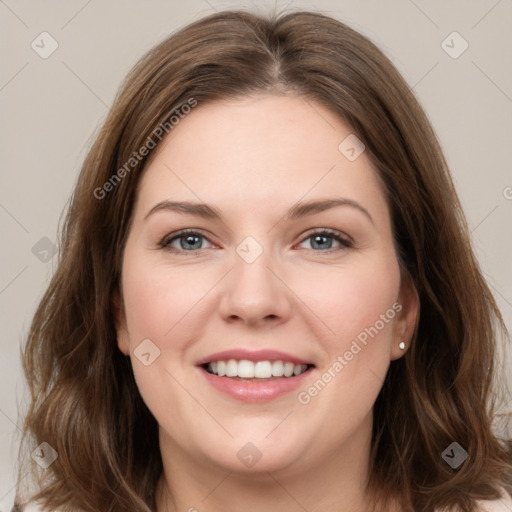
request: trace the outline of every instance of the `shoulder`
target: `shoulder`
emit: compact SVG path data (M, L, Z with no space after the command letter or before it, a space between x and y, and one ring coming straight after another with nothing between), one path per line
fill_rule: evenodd
M14 505L14 506L11 510L11 512L44 512L44 508L43 510L37 503L33 502L29 502L23 505Z
M501 499L490 501L478 501L478 503L481 508L482 512L512 512L512 497L506 492L502 489L502 495Z
M505 490L501 488L500 490L502 497L496 500L477 500L478 512L512 512L512 498ZM446 512L445 508L441 509L436 509L436 512Z
M491 501L485 500L481 500L477 502L482 512L512 512L512 497L506 492L502 489L502 496L500 499ZM37 503L31 502L20 508L14 507L11 512L46 512ZM54 512L59 512L58 510Z

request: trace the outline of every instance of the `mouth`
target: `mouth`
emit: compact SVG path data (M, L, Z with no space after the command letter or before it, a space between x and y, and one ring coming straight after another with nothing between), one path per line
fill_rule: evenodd
M262 350L255 352L243 350L231 350L212 355L197 362L197 367L208 385L225 396L241 401L254 403L265 402L281 397L284 399L305 382L316 368L314 364L292 355L272 350Z

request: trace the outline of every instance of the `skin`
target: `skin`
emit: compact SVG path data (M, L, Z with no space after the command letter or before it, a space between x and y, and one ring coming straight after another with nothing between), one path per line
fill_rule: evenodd
M366 511L370 497L365 492L371 436L372 409L391 361L406 353L397 344L411 340L418 312L418 300L412 284L401 276L394 245L388 206L379 178L365 151L352 163L337 148L352 131L349 125L321 105L294 95L260 94L239 99L199 105L175 127L155 152L141 181L123 259L121 304L117 311L119 349L131 357L134 374L142 397L159 423L159 437L164 469L156 494L158 511L284 511ZM244 403L223 395L208 385L195 364L201 358L218 351L241 347L253 350L270 348L292 353L316 364L301 392L328 371L362 331L376 323L397 302L403 307L308 404L300 404L295 391L266 403ZM367 210L372 220L355 207L341 206L295 220L287 220L285 214L295 203L335 197L351 199ZM155 205L164 200L204 202L217 207L223 216L221 221L161 209L144 218ZM146 367L133 353L143 339L149 339L160 349L160 356ZM203 234L190 249L186 238L172 240L173 253L159 244L165 237L187 227ZM249 235L264 249L252 264L240 257L235 248ZM253 467L246 467L236 455L247 442L252 442L263 456ZM310 231L329 228L353 239L353 247L346 247L332 237L319 241Z

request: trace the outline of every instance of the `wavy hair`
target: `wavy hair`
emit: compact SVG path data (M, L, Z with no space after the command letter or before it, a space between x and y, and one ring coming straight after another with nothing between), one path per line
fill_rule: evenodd
M301 11L260 16L243 10L227 10L197 20L161 42L140 59L124 81L108 115L87 154L61 230L58 266L35 314L21 356L32 399L24 419L24 443L32 449L45 441L57 451L58 459L44 472L20 450L19 481L24 478L23 462L29 463L39 490L32 498L50 509L116 512L149 512L155 510L155 488L162 471L157 422L143 402L136 385L129 359L118 350L112 300L119 288L122 259L137 188L150 156L137 153L163 124L192 98L199 104L264 92L293 92L327 107L346 121L361 140L383 183L391 214L393 232L402 271L412 278L419 297L421 313L410 348L404 357L392 362L375 405L368 488L383 511L397 496L404 511L431 512L438 508L477 511L477 499L499 498L500 488L512 492L511 439L495 431L498 389L496 356L500 334L508 333L471 247L467 224L436 135L413 92L388 58L368 39L345 24L321 13ZM440 456L454 440L468 452L468 459L455 471Z

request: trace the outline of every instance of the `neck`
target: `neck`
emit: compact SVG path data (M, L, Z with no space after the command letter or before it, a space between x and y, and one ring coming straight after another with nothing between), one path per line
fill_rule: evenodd
M253 468L252 472L238 472L218 466L208 458L194 457L181 449L160 429L160 445L164 469L156 491L157 512L219 512L229 510L244 510L248 512L258 512L277 509L281 512L296 512L300 510L315 512L334 510L341 512L365 512L371 509L366 490L371 432L371 414L344 444L330 451L326 456L301 462L272 472Z

